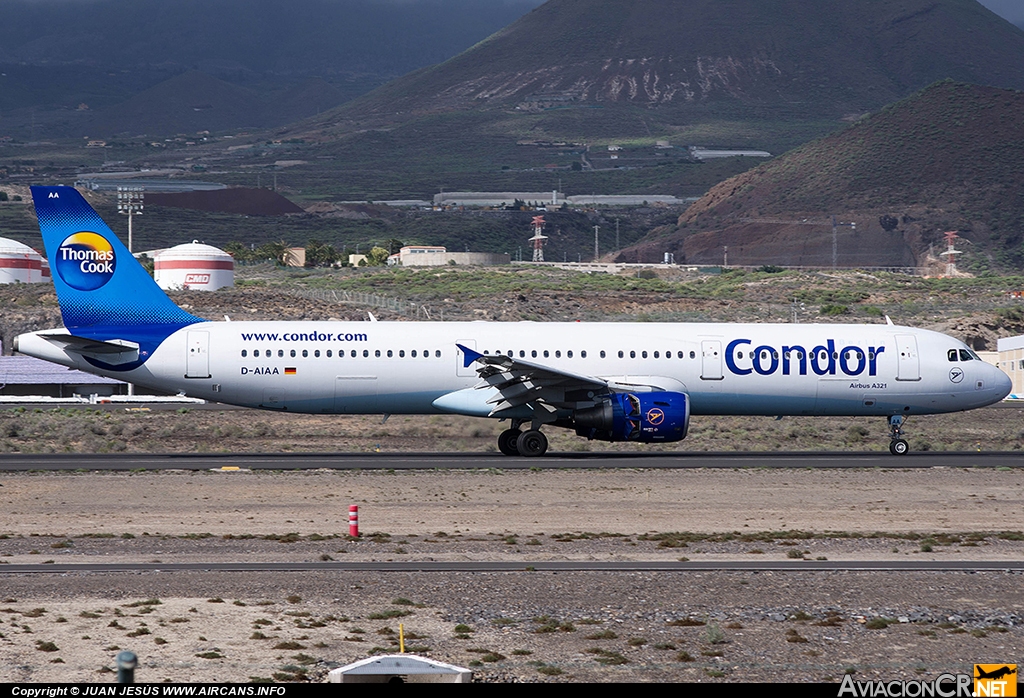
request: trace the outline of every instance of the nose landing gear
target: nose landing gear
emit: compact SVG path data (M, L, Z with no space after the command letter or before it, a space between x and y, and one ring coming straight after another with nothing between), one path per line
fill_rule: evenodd
M893 415L889 417L890 442L889 449L891 454L896 455L905 455L909 450L909 443L903 437L902 427L906 420L905 415Z

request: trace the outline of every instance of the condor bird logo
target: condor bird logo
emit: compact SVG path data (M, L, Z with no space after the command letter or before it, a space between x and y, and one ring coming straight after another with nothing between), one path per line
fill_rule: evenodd
M647 412L646 417L649 424L656 426L661 424L665 417L664 413L661 409L653 408Z
M57 271L63 281L76 290L85 291L95 290L106 284L113 277L116 261L112 246L104 237L94 232L82 231L67 237L61 244L57 250L55 262Z

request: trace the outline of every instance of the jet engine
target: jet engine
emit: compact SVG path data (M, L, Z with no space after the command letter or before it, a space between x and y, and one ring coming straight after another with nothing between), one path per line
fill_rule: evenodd
M687 434L690 412L690 404L688 394L676 392L651 392L647 393L615 393L605 397L600 405L576 411L573 416L573 425L578 435L592 439L608 441L631 441L647 443L681 441Z

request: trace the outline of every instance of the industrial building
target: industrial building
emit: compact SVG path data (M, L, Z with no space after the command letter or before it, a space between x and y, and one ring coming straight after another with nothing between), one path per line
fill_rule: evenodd
M157 252L154 256L154 277L159 287L165 290L181 289L213 291L223 287L233 286L234 270L234 260L229 254L218 248L194 241Z
M403 246L398 253L390 256L387 264L410 267L423 266L466 265L489 266L511 264L510 255L502 253L467 252L448 252L444 246Z
M19 283L37 283L51 280L49 266L45 258L32 248L17 241L6 238L0 238L0 284Z
M1010 377L1013 386L1011 391L1010 398L1024 398L1024 335L998 339L997 347L998 351L998 361L997 366Z

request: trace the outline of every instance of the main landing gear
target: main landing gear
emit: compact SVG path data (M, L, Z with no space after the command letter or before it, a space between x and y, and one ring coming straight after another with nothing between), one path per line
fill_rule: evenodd
M896 455L905 455L909 450L909 444L903 437L902 427L906 419L904 415L894 415L889 417L890 442L889 449L891 454Z
M530 429L524 432L519 429L520 424L513 422L513 426L500 434L498 438L498 448L505 456L514 456L535 457L544 455L548 447L548 441L545 435L538 429Z

